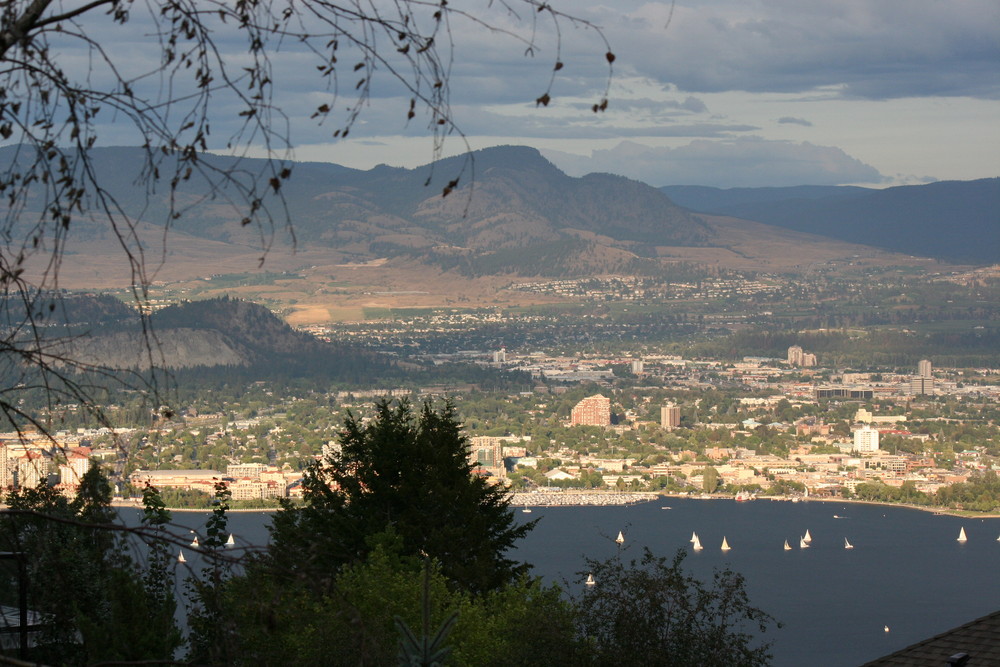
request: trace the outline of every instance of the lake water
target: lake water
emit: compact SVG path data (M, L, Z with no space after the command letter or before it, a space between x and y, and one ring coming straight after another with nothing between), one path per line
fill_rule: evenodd
M530 515L515 508L517 521L541 520L518 549L517 557L535 565L535 573L560 584L584 567L583 557L605 558L616 553L615 537L622 530L628 557L639 558L642 545L669 559L680 548L687 549L686 570L707 581L715 568L731 568L745 577L751 602L780 620L784 627L769 632L776 666L820 665L832 667L857 665L1000 609L1000 519L962 519L902 508L826 502L791 502L670 499L626 507L535 507ZM266 513L231 513L230 526L240 544L266 542ZM175 513L175 522L186 527L203 526L204 514ZM691 532L697 532L705 548L699 554L690 550ZM813 539L810 549L798 550L799 539L808 529ZM969 538L966 544L955 541L963 526ZM724 536L732 549L724 553L719 549ZM845 536L856 548L844 550ZM783 551L785 539L794 549Z

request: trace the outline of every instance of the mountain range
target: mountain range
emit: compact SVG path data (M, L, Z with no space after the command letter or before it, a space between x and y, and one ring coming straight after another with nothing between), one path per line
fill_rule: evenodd
M723 189L693 186L668 186L660 189L674 202L691 210L755 221L783 228L881 248L897 252L959 262L982 263L1000 263L1000 177L970 181L954 181L876 189L845 186L808 186L777 188L745 188Z
M317 250L331 263L361 264L375 260L404 261L468 275L573 276L618 273L656 274L682 258L719 257L712 249L729 249L731 256L744 259L743 269L756 263L739 245L751 240L782 253L834 239L919 256L978 263L1000 262L1000 178L885 189L808 187L721 190L686 186L657 188L615 175L592 174L579 178L568 177L532 148L508 146L478 151L414 169L380 166L364 171L323 163L290 163L291 177L280 184L281 193L260 194L262 209L272 211L276 229L241 224L244 213L231 204L233 188L210 188L212 173L230 172L244 184L269 173L266 161L210 155L199 156L203 170L180 182L175 194L164 183L152 184L142 176L143 152L138 148L94 148L94 168L119 205L155 237L165 224L190 241L177 255L213 247L207 256L221 256L223 248L271 247L274 242L293 242L298 251ZM82 216L72 222L72 238L93 250L113 239L102 219ZM0 165L13 159L13 147L0 148ZM170 217L171 196L183 215ZM172 163L168 155L159 168L169 174ZM835 251L850 256L860 251L843 246ZM41 199L28 205L41 210ZM87 262L85 250L77 261Z

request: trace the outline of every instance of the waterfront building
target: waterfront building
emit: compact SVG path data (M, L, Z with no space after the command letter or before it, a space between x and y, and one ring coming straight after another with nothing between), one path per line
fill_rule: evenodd
M262 474L269 467L265 464L261 463L243 463L239 464L229 464L227 467L226 476L234 478L246 478L254 480L259 480Z
M608 426L611 424L610 413L610 399L599 394L582 399L572 410L570 422L573 425Z
M503 440L497 437L487 436L475 436L470 439L469 460L473 467L490 473L500 478L506 478L506 470L503 451Z
M49 463L48 458L38 450L32 450L26 452L16 460L16 485L20 488L33 488L38 486L40 482L47 480L48 475Z
M59 466L59 478L60 482L64 487L73 488L77 487L83 477L90 468L91 449L87 447L70 448L66 453L66 462Z

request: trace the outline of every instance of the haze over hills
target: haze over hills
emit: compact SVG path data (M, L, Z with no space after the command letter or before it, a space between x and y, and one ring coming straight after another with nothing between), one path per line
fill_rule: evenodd
M612 274L665 275L684 262L722 269L792 272L825 263L848 266L861 262L881 265L913 262L889 251L999 261L989 239L997 235L988 218L996 180L871 191L860 188L805 188L719 191L707 188L668 188L665 192L640 182L606 174L568 177L531 148L509 146L487 149L415 169L380 166L365 172L325 163L293 163L291 178L280 185L283 200L272 192L261 194L263 206L273 212L277 225L274 231L241 224L242 213L229 202L227 190L205 198L207 176L236 166L235 179L267 174L267 162L208 155L199 157L206 169L181 182L175 197L184 214L169 223L168 248L160 254L170 194L165 182L151 187L141 174L141 148L95 148L93 164L123 209L140 220L139 237L153 249L146 256L162 263L154 279L173 282L255 270L263 254L269 271L289 271L308 279L273 299L304 305L303 290L320 301L321 310L334 300L355 300L348 306L399 304L391 299L334 295L330 283L356 283L359 296L419 291L427 297L411 296L407 305L433 305L455 300L475 302L494 295L514 277L581 277ZM114 236L100 216L82 216L72 222L60 283L66 287L122 287L131 279ZM294 232L295 255L281 250L292 247L292 234L281 228L285 206ZM766 224L745 219L765 217L752 209L785 212ZM15 147L0 148L0 165L13 159ZM830 216L853 205L848 222ZM949 240L929 241L942 228L947 228ZM459 181L447 198L441 193L453 178ZM159 172L168 174L171 158L166 156ZM947 214L947 227L930 225ZM910 231L909 220L921 223ZM871 248L877 241L886 251Z
M925 185L893 187L882 190L855 187L809 186L782 188L747 188L723 189L691 186L670 186L661 188L673 201L692 210L730 216L909 254L961 262L982 263L1000 263L1000 178L962 182L938 182Z

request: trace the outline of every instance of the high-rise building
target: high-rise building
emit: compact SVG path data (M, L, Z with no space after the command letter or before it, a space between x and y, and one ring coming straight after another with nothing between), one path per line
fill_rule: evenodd
M609 426L611 422L610 415L610 399L599 394L582 399L571 411L571 425Z
M858 452L875 452L879 450L879 431L868 425L865 425L854 432L854 445L853 449Z
M83 477L89 469L91 464L91 449L87 447L70 448L66 453L66 463L60 465L59 470L60 483L70 487L75 487L79 485Z
M19 488L33 488L39 485L39 483L47 478L49 465L48 460L45 455L38 451L33 450L25 452L22 456L18 457L16 464L16 483Z
M912 395L917 395L930 394L934 393L935 378L931 377L913 377L910 381L909 393Z
M493 352L493 362L499 364L506 362L506 352L505 348L501 348Z
M644 363L641 359L631 360L630 368L631 372L636 375L641 375L644 371Z
M661 427L668 430L671 430L678 427L680 423L680 407L672 404L669 404L661 407L660 414Z
M798 366L802 364L803 350L802 346L795 345L788 348L787 357L787 363Z
M801 346L795 345L788 348L787 357L787 363L794 366L800 366L809 367L816 366L817 362L817 358L815 354L805 352Z
M470 438L469 461L474 467L486 470L500 478L506 477L506 471L503 453L503 442L499 437L485 436L475 436Z
M932 364L930 360L924 359L918 362L918 376L922 378L927 378L932 377Z

